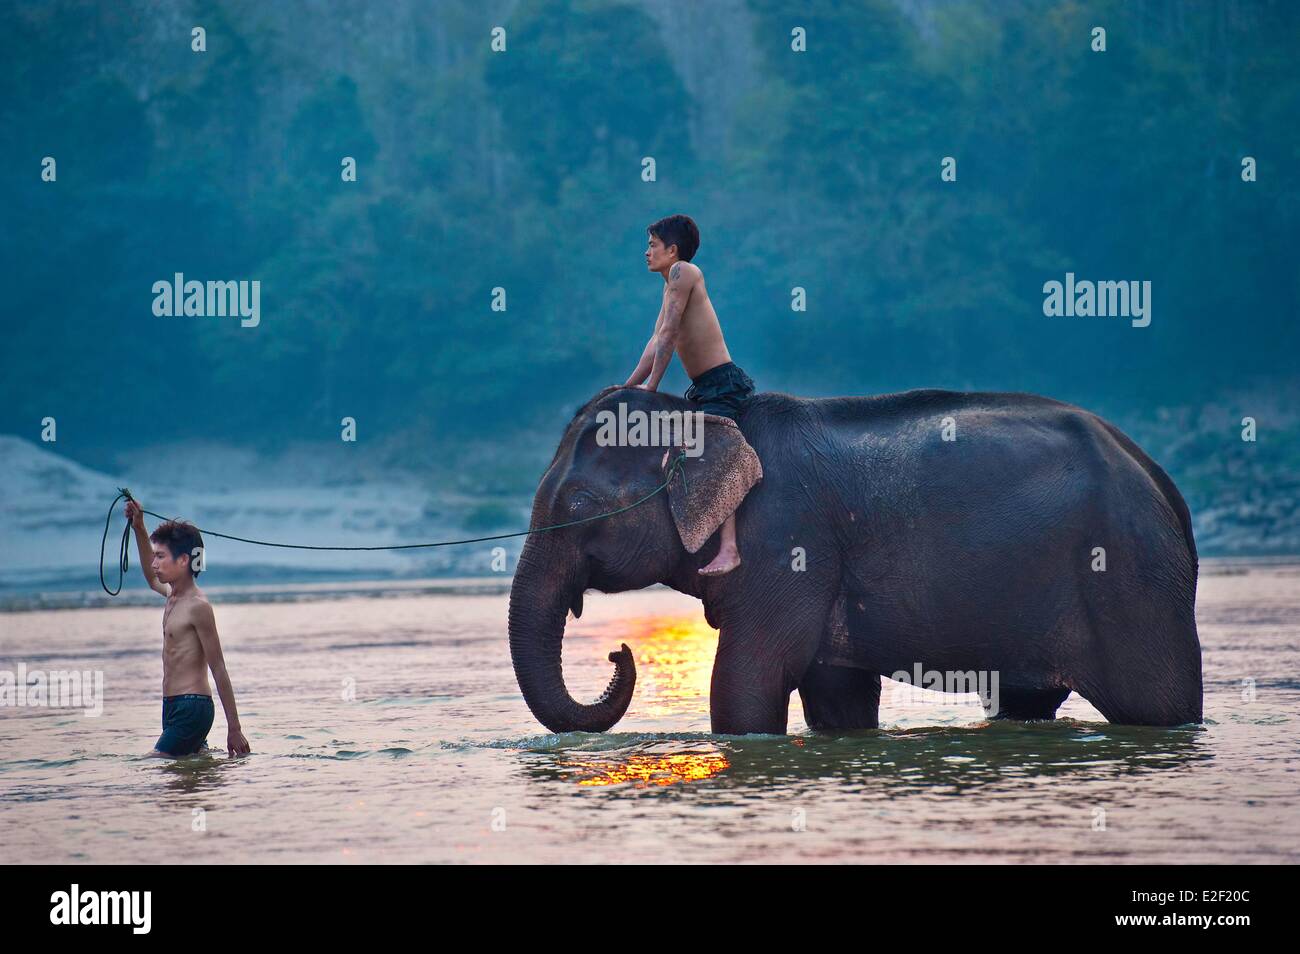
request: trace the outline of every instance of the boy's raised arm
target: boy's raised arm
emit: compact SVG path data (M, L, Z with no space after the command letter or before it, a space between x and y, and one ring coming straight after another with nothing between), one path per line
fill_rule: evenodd
M128 500L126 504L126 517L133 529L142 573L151 589L164 596L171 596L171 585L160 582L155 575L152 564L153 558L153 550L144 524L142 508L135 500Z

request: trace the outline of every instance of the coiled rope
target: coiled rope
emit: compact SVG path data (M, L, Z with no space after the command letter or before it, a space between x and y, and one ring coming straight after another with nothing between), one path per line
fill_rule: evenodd
M446 541L384 546L325 546L272 542L225 534L199 527L195 528L203 535L265 547L325 551L378 551L432 548L459 545L524 536L561 529L611 517L628 511L644 503L668 488L675 474L680 471L685 485L686 477L682 466L687 455L683 451L671 462L664 483L640 499L626 506L604 513L564 523L509 533ZM114 510L121 500L135 502L129 489L119 487L117 495L109 507L102 539L99 570L101 585L110 596L117 596L121 591L129 565L131 522L127 522L121 537L118 566L119 574L117 589L110 589L105 579L104 568L106 544ZM141 513L166 521L173 519L141 508Z

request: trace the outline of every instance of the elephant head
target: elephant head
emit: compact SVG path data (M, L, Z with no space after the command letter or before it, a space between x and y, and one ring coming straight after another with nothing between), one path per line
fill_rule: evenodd
M700 450L632 440L609 442L610 415L646 415L694 411L682 398L634 388L610 387L599 393L571 421L535 495L528 536L514 577L509 604L509 643L516 676L530 711L551 731L605 731L626 713L637 680L632 651L625 645L608 656L616 668L606 691L592 704L580 704L569 694L562 672L561 650L567 612L580 616L584 591L621 592L662 582L699 595L695 553L718 529L761 475L756 456L729 420L711 418Z

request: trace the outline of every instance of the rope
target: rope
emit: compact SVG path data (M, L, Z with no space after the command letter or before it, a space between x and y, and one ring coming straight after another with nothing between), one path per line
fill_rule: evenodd
M618 509L569 522L516 532L447 541L385 546L322 546L271 542L235 536L197 527L200 533L208 536L265 547L323 551L378 551L420 549L459 545L524 536L561 529L611 517L632 510L668 488L675 473L681 471L684 484L687 478L682 467L686 456L684 452L676 457L670 466L664 483L639 500ZM109 588L104 575L104 561L107 538L114 510L121 500L135 501L128 488L119 487L117 495L109 507L101 545L100 563L99 567L101 586L111 597L120 594L129 565L130 522L124 527L119 550L119 581L115 590ZM173 519L141 508L141 513L166 521Z

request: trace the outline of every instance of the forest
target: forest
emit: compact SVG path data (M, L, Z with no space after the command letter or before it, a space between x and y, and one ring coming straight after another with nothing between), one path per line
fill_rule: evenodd
M0 10L5 367L0 432L34 437L44 416L57 418L64 451L93 464L127 448L197 438L270 451L287 443L335 440L345 415L392 465L417 466L464 442L549 447L574 409L599 388L626 378L652 328L663 284L643 264L647 224L674 211L692 215L703 234L697 258L735 358L763 389L807 395L868 394L918 387L1034 391L1089 407L1127 428L1196 493L1220 479L1191 472L1240 447L1241 417L1260 417L1261 434L1296 433L1300 100L1300 4L1262 0L1043 2L1020 0L669 3L562 0L340 4L230 2L56 0ZM1044 285L1067 277L1150 283L1150 322L1044 314ZM260 282L260 321L154 314L154 286L178 273L202 282ZM1250 449L1253 480L1281 480L1297 458L1293 440ZM688 382L676 367L663 386L680 393Z

